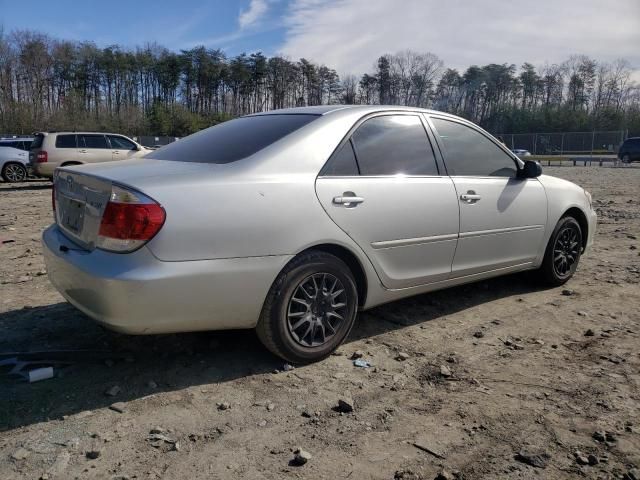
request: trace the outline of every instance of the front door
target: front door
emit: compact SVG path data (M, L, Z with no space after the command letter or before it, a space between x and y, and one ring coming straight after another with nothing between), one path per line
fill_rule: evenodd
M137 151L137 147L135 143L124 137L117 135L110 135L108 136L111 147L112 159L115 160L123 160L128 159L134 157Z
M458 203L453 181L447 176L440 173L421 117L416 114L385 114L370 117L362 122L351 136L338 148L321 173L316 182L316 190L323 207L336 224L359 245L371 261L384 286L391 289L410 287L449 278L458 235Z
M447 169L455 185L460 211L460 231L457 248L452 267L452 277L456 277L519 265L525 265L535 260L542 245L547 214L547 200L543 185L536 179L523 179L518 177L516 160L479 130L469 125L449 119L431 117L444 158Z

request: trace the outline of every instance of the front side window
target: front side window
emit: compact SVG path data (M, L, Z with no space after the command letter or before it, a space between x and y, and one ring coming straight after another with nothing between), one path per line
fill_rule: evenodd
M477 176L486 177L490 176L507 177L514 177L517 173L516 163L512 158L488 138L479 132L463 124L438 118L431 118L443 145L445 161L449 175L456 176Z
M310 114L270 114L243 117L225 122L201 131L163 147L149 154L146 158L190 162L221 164L231 163L248 157L267 147L308 124L320 116Z
M353 135L352 139L361 175L369 176L406 175L431 176L438 174L435 158L432 148L423 125L419 117L415 115L386 115L370 118L360 125Z
M80 148L97 149L108 149L106 138L104 135L80 135L78 141Z
M112 149L121 150L132 150L136 149L136 145L132 142L124 137L116 136L111 136L110 134L109 139Z
M56 148L77 148L76 139L76 135L57 135L55 144Z

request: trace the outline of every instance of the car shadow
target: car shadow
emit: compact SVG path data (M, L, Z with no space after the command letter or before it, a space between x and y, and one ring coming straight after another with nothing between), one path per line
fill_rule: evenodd
M11 366L0 367L0 432L52 419L109 406L114 402L125 402L163 391L175 391L196 385L209 385L284 369L285 362L271 354L260 344L253 331L201 332L169 335L129 336L109 331L99 326L67 303L9 311L0 314L0 361L14 357L35 363L26 369L47 365L54 365L55 378L31 384L24 378L8 374ZM521 275L514 275L422 295L384 305L361 314L345 344L450 315L485 302L529 292L537 288ZM106 391L116 385L122 390L115 398L105 395ZM20 352L37 352L26 356Z
M18 184L7 183L5 182L0 182L0 191L18 191L41 190L52 189L52 182L45 180L35 179L26 182L22 182Z

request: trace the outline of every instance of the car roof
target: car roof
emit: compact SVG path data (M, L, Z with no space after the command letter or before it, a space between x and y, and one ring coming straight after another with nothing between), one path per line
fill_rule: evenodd
M324 116L338 112L351 111L349 112L359 111L363 113L386 111L417 111L425 113L442 114L449 116L453 116L444 112L414 107L410 107L394 105L320 105L316 106L297 107L273 110L256 113L249 116L272 115L301 114Z
M42 132L38 132L34 135L40 135L61 134L65 134L72 135L76 134L85 135L111 135L126 136L126 135L119 133L108 132L86 131L44 131Z

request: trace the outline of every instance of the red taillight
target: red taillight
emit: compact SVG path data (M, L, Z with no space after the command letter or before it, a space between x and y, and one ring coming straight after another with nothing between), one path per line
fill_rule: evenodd
M36 161L39 163L46 163L48 160L48 155L46 151L41 151L37 153L36 157Z
M99 230L96 246L104 250L121 253L130 252L139 248L156 235L164 223L166 216L163 207L152 199L138 192L114 185L112 189L111 196L104 210Z
M100 236L121 240L141 240L148 241L159 231L163 224L165 219L165 213L163 208L157 204L149 204L119 203L110 201L107 205L103 215L99 231Z

